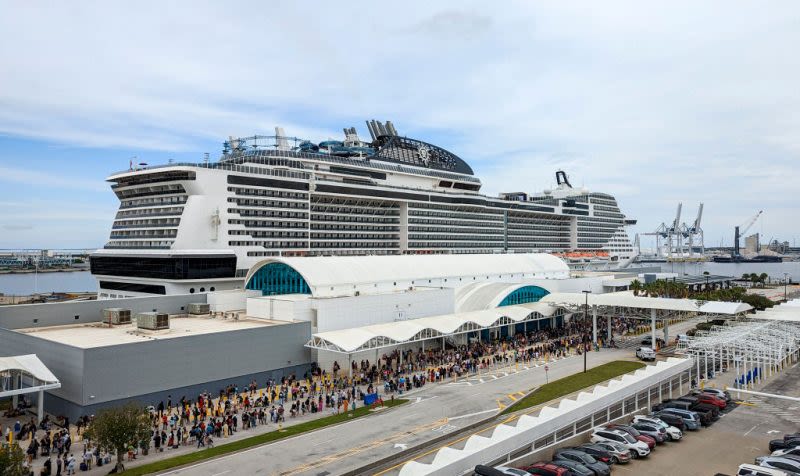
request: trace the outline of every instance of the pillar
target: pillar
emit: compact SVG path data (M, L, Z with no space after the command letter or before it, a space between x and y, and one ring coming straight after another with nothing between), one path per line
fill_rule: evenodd
M669 341L669 336L668 331L669 321L668 319L664 321L663 333L665 344L666 345L668 345Z
M655 309L651 309L651 324L652 342L652 346L655 351L656 348L656 311Z
M593 342L596 346L597 344L597 305L593 305L592 308L592 336Z
M609 344L609 346L612 339L612 318L609 314L609 316L607 316L607 340Z
M17 383L18 385L18 375L16 371L12 370L11 373L10 386L10 390L14 390L18 388ZM12 408L16 408L18 404L18 395L12 395Z
M38 392L37 411L37 422L40 423L43 419L44 394L44 390L39 390Z

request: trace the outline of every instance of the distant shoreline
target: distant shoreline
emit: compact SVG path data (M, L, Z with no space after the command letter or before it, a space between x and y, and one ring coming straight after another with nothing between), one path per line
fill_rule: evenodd
M89 272L89 268L69 268L57 269L47 268L45 269L39 269L37 273L46 273L69 272ZM37 272L37 270L31 269L12 269L10 270L0 270L0 274L32 274Z

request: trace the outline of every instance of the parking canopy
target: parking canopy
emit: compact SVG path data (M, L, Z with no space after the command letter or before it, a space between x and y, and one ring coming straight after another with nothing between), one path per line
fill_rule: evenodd
M714 301L705 301L686 299L636 296L629 292L618 292L601 294L585 293L553 293L542 298L540 302L545 302L572 307L582 306L588 301L588 306L629 308L638 309L651 309L667 311L694 312L719 315L737 315L752 310L751 306L745 303Z

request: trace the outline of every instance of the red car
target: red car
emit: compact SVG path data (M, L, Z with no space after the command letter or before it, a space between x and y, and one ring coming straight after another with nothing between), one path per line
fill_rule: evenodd
M533 474L531 475L552 476L568 476L572 474L568 469L552 463L544 462L537 462L532 465L518 468Z
M707 394L703 393L694 397L701 403L712 404L716 406L721 410L726 408L727 404L724 400L711 394Z
M611 424L604 427L610 429L615 429L619 430L624 431L639 441L641 441L647 444L649 449L652 450L656 447L656 440L650 436L644 435L639 432L634 428L627 425Z

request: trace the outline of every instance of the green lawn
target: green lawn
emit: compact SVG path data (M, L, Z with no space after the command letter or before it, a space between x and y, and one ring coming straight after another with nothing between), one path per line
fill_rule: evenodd
M290 426L285 427L283 431L278 430L229 443L216 445L212 448L198 450L194 452L154 462L126 470L123 474L128 475L145 475L188 464L242 450L251 447L271 442L358 418L370 414L369 407L362 406L354 411L343 414L333 415ZM387 407L397 406L407 402L407 399L395 399L394 401L388 400L383 403ZM113 468L114 461L110 464ZM221 439L216 439L217 443Z
M594 368L588 369L586 373L581 372L546 384L536 389L533 393L509 406L501 413L505 414L532 407L578 391L643 367L644 363L632 361L613 361Z

